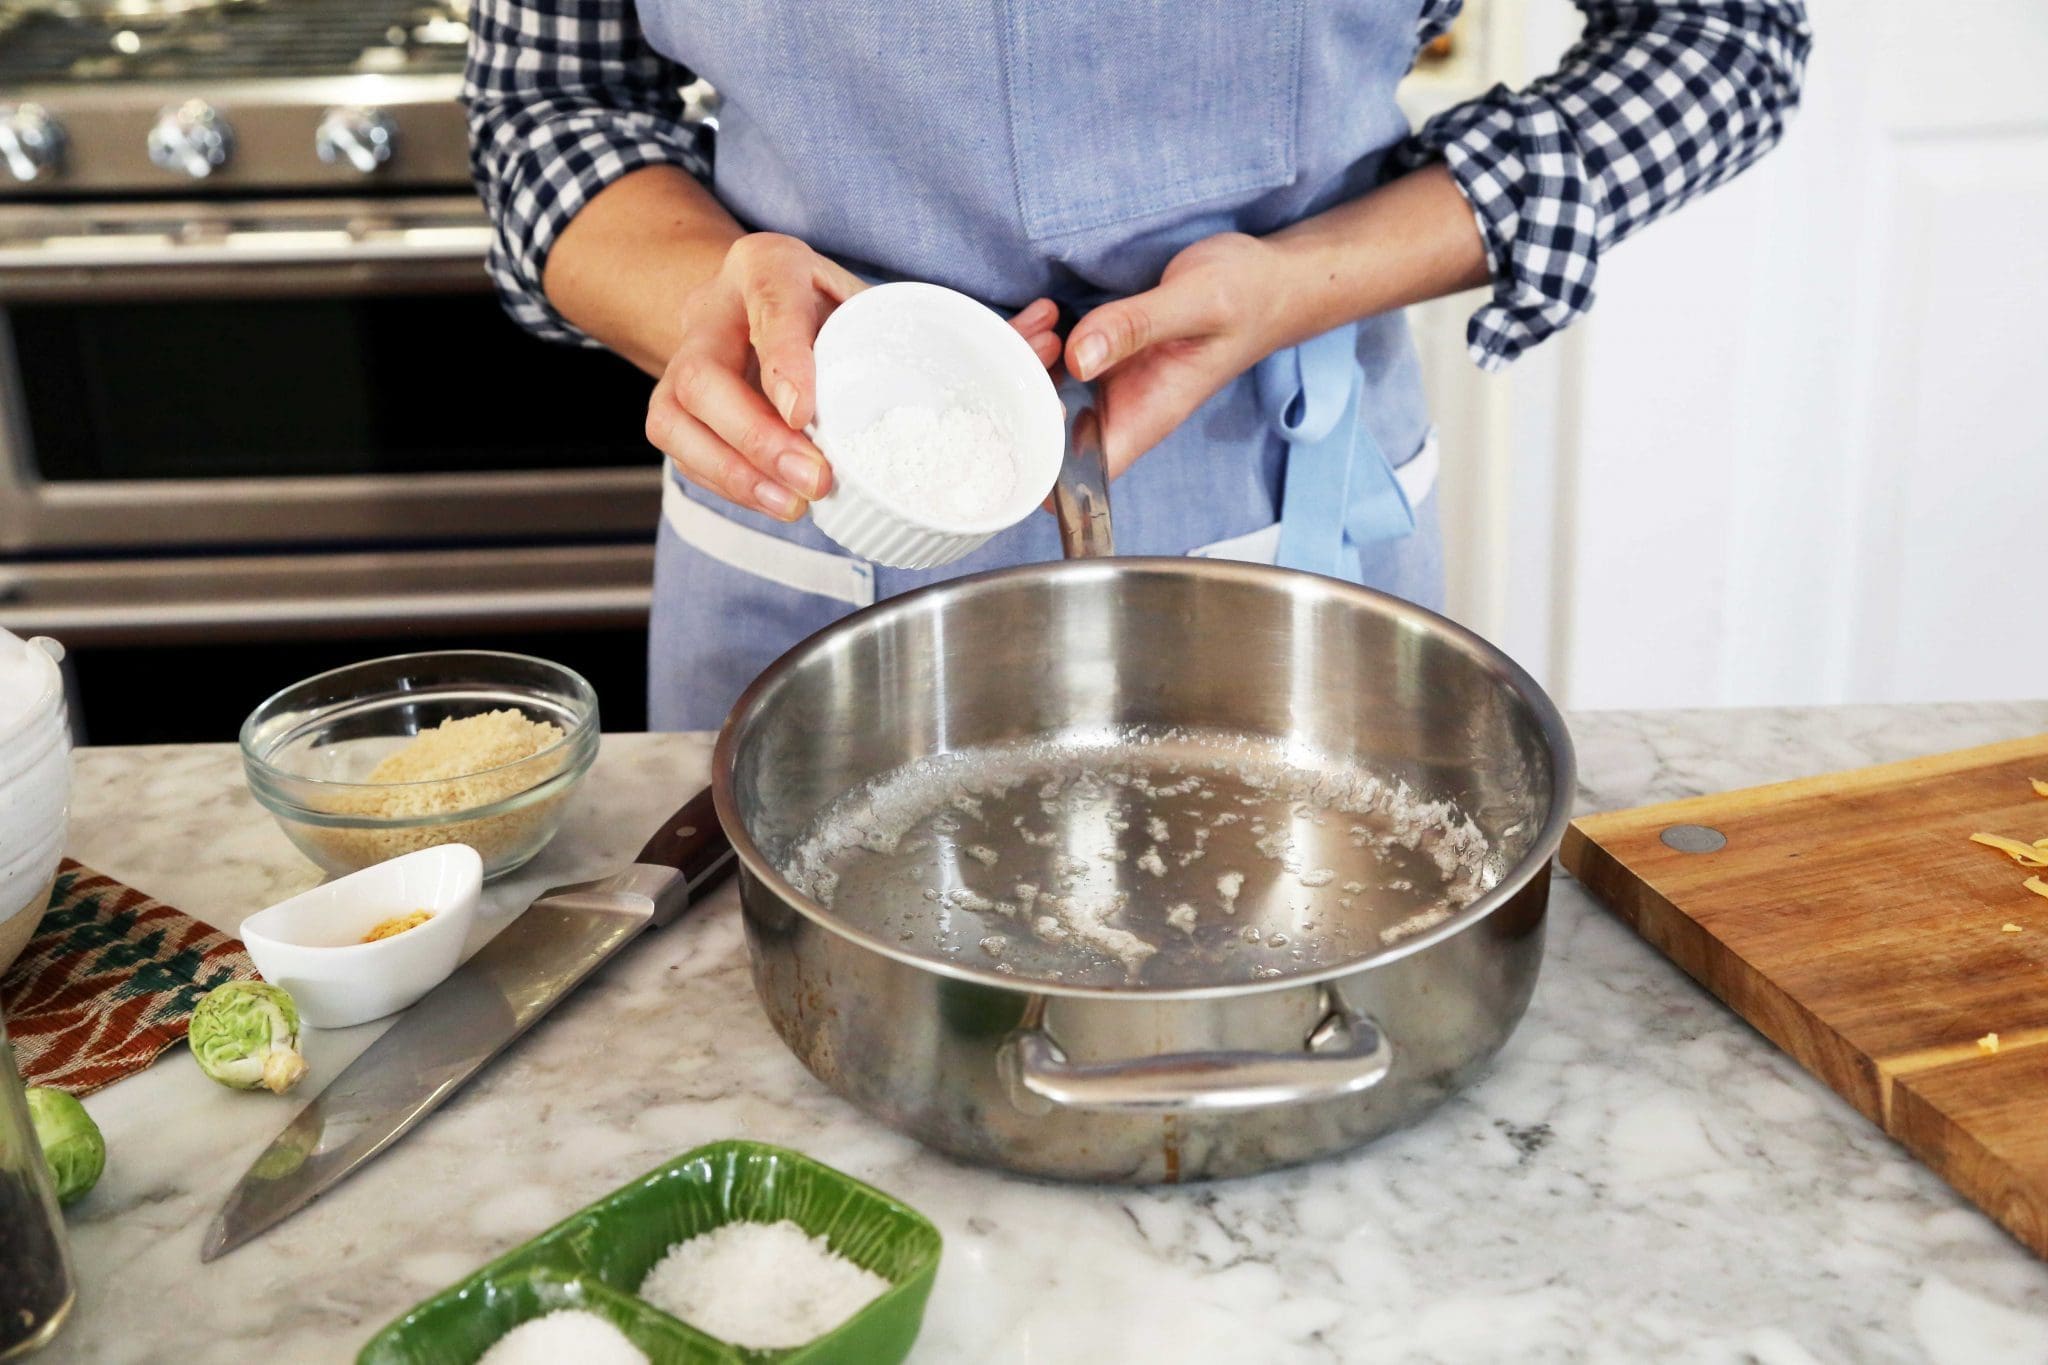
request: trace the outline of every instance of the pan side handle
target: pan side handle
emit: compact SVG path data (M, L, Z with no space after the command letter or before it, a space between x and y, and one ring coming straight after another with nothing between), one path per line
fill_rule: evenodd
M635 862L639 865L666 868L682 874L657 895L653 923L657 926L668 924L690 905L714 889L735 867L735 854L717 818L711 788L706 788L662 823L643 848Z
M1013 1103L1029 1114L1057 1109L1085 1111L1229 1111L1326 1100L1370 1089L1384 1079L1393 1064L1392 1046L1380 1028L1363 1013L1334 1009L1309 1035L1302 1050L1291 1053L1205 1051L1087 1064L1073 1064L1043 1027L1020 1032L1007 1041L998 1058Z
M1081 407L1072 422L1068 449L1052 494L1064 553L1067 560L1106 557L1115 552L1100 420L1097 408L1091 403Z

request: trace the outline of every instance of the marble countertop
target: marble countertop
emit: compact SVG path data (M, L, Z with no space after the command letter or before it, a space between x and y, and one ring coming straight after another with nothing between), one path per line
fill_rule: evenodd
M305 1097L232 1094L204 1079L181 1050L86 1101L110 1143L105 1179L68 1217L82 1286L77 1314L45 1358L57 1361L342 1361L391 1316L652 1165L701 1142L739 1135L794 1146L900 1196L940 1224L947 1249L915 1360L928 1363L1464 1361L1933 1361L1946 1365L2048 1361L2048 1268L1597 906L1558 873L1546 965L1528 1016L1489 1074L1414 1127L1345 1157L1241 1182L1146 1190L1058 1187L972 1169L926 1152L833 1097L782 1048L753 1001L733 890L634 946L397 1149L262 1240L209 1266L197 1260L202 1230L236 1178ZM245 790L233 749L226 745L80 752L71 852L223 928L318 879ZM1585 809L1608 809L2048 730L2048 704L1576 716ZM610 736L562 834L526 871L487 892L497 926L544 888L626 863L648 830L705 779L709 742L701 736ZM332 1076L385 1026L308 1035L313 1084Z

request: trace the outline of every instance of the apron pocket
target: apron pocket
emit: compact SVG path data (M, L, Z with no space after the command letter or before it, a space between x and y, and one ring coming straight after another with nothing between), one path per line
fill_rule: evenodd
M1011 136L1023 223L1033 239L1055 237L1199 204L1252 197L1293 180L1304 0L1249 7L1227 0L1156 0L1108 5L1004 0L1002 36Z

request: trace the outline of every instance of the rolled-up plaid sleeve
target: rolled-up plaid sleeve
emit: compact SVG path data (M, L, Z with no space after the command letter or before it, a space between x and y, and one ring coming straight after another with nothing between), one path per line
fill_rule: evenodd
M1396 154L1404 167L1442 160L1471 205L1489 255L1493 296L1468 322L1468 350L1482 369L1496 370L1591 308L1601 254L1645 223L1737 175L1776 143L1797 103L1812 36L1802 0L1673 0L1669 4L1578 0L1587 28L1556 71L1519 92L1502 87L1430 119Z
M632 170L652 164L673 164L708 179L710 162L695 130L684 124L682 90L690 74L649 47L642 34L631 0L475 0L469 15L472 33L462 95L468 114L472 175L496 227L487 267L508 312L524 328L549 339L595 344L550 306L540 285L548 254L564 227L597 192Z

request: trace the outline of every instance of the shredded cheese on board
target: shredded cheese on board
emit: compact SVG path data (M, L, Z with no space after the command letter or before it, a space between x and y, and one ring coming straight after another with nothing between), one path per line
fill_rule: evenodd
M1981 832L1970 836L1973 842L2004 852L2025 868L2048 868L2048 837L2030 843L2017 839ZM2023 880L2022 888L2048 899L2048 882L2036 874ZM1999 1034L1991 1032L1977 1039L1977 1048L1984 1054L1996 1054L2000 1047ZM2031 786L2037 795L2048 798L2048 781L2031 778ZM2023 933L2023 925L2011 922L2001 924L2001 933Z
M1979 832L1970 836L1972 842L2003 851L2024 867L2048 869L2048 843L2047 839L2035 845L2004 836Z
M1979 831L1970 836L1972 842L2004 852L2025 869L2048 869L2048 837L2031 842ZM2037 875L2030 875L2022 883L2023 889L2048 899L2048 881ZM2033 790L2038 795L2048 798L2048 780L2030 779ZM2003 925L2003 932L2021 932L2021 926L2009 923Z

